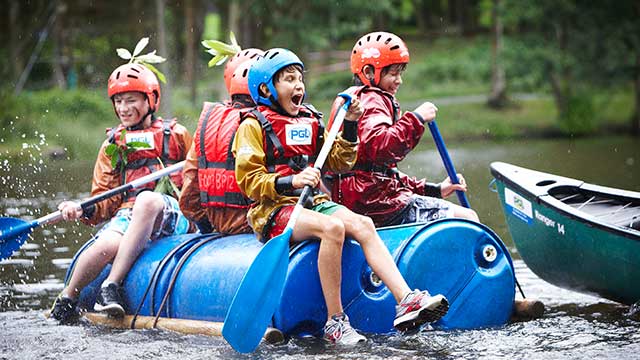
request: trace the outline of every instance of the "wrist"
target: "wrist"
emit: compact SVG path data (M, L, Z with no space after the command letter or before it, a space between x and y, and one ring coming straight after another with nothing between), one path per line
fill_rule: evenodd
M276 178L275 183L275 189L278 194L282 194L293 189L293 175L289 175L289 176L280 177Z
M427 196L438 198L442 198L441 185L441 183L438 183L438 184L426 182L424 188L426 197Z

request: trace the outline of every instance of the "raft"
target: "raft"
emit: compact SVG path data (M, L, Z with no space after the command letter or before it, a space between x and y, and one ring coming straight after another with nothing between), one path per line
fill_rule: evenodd
M498 236L485 225L461 219L444 219L426 224L421 223L377 229L410 287L444 294L450 302L449 313L432 326L443 329L469 329L502 326L508 322L513 311L515 292L514 268L508 251ZM252 234L225 236L214 234L191 234L160 239L150 244L136 261L124 282L127 313L148 316L222 322L243 276L262 246ZM306 241L290 248L288 272L281 302L272 319L271 326L290 336L320 336L327 316L317 270L318 241ZM341 294L344 308L355 328L367 333L390 333L394 331L392 324L395 313L395 302L392 295L366 263L362 249L355 241L348 239L343 249ZM98 289L110 270L108 265L100 276L82 291L79 306L92 310ZM75 256L67 273L67 281L79 256L92 242L88 242Z

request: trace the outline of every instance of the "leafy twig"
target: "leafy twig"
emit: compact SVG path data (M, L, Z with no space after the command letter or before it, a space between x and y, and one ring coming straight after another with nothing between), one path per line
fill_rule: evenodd
M116 49L117 53L119 57L125 60L129 60L128 63L138 63L149 68L153 72L154 72L160 81L166 84L166 78L164 74L158 70L155 66L151 65L152 64L163 63L166 59L156 54L156 49L144 55L139 55L149 43L149 37L143 37L137 44L134 49L133 53L124 48L120 48Z
M230 35L230 44L225 43L217 40L204 40L200 43L206 48L207 48L206 52L212 55L213 57L208 63L208 67L218 66L223 64L227 59L233 56L241 50L241 49L236 40L234 33L231 30Z

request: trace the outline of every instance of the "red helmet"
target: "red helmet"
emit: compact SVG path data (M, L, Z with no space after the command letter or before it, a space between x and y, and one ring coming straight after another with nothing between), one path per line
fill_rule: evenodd
M134 63L128 63L120 66L113 71L108 80L108 95L110 99L116 94L131 91L143 92L147 97L150 109L152 112L157 110L160 104L160 86L157 78L153 72L143 65Z
M223 78L224 76L225 85L230 95L231 93L231 80L237 67L241 64L248 60L256 60L260 56L264 54L263 50L255 48L248 48L240 51L228 60L225 66L224 73Z
M241 94L250 96L250 93L248 85L248 74L251 67L254 61L245 61L237 67L232 76L230 80L229 93L231 95L239 95Z
M399 64L408 63L410 59L409 52L407 47L400 37L394 34L387 32L372 32L360 38L356 43L352 51L351 58L351 69L352 73L357 75L364 84L371 86L379 83L381 75L381 70L385 67L394 64ZM374 83L372 84L362 71L365 65L370 65L374 67Z

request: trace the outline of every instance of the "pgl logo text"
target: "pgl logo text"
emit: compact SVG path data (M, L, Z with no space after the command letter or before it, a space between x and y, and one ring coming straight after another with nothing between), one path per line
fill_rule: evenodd
M307 139L310 138L311 134L309 130L310 129L302 128L295 128L290 130L289 138L290 138L295 141L302 141Z

